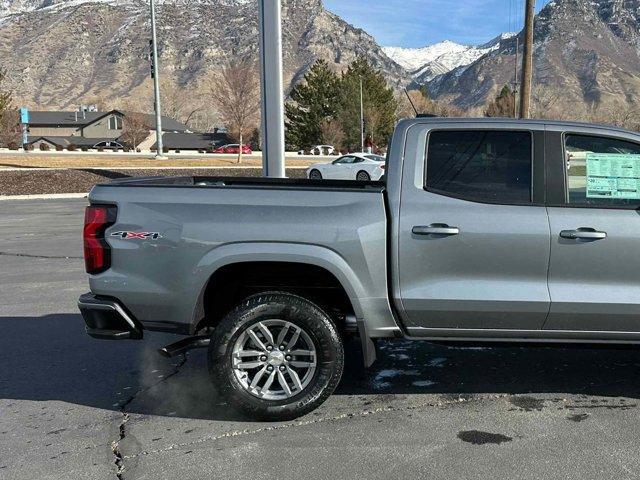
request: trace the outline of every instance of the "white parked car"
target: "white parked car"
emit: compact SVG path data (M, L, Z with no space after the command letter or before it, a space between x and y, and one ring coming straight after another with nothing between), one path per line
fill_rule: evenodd
M335 147L330 145L316 145L310 149L311 154L314 155L333 155L335 151Z
M379 155L364 153L353 153L342 156L330 163L321 163L313 165L307 169L307 176L311 179L336 179L345 180L376 181L381 179L385 172L385 165L386 159Z

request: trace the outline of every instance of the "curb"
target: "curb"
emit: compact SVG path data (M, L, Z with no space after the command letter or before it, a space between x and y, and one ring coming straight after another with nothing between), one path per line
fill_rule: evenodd
M0 201L17 200L30 200L53 199L75 199L86 198L88 195L88 193L67 193L63 194L46 194L24 195L0 195Z

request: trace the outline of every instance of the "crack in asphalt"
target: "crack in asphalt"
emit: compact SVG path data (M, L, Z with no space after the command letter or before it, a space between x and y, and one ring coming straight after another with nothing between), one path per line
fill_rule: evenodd
M8 256L26 258L49 259L83 259L83 257L77 256L60 256L38 255L21 253L1 252L0 250L0 256Z
M174 367L174 371L164 377L160 380L147 387L141 389L132 395L125 401L120 404L120 411L122 416L122 420L118 426L118 439L111 442L111 448L114 458L114 463L116 466L116 477L120 480L125 480L124 476L126 469L124 460L131 457L123 455L120 449L120 444L126 437L126 425L131 417L125 410L135 399L151 390L179 373L181 368L187 361L187 356L183 354L180 360Z
M330 417L290 423L265 427L256 429L249 429L227 432L219 435L203 437L195 441L173 444L160 449L142 451L136 454L123 456L123 459L134 459L138 457L164 453L181 448L235 437L252 435L324 423L365 417L367 416L390 412L396 412L411 411L427 407L442 407L459 404L506 398L509 394L498 394L476 397L460 397L455 399L436 402L427 402L419 404L401 407L387 406L358 412L346 413Z

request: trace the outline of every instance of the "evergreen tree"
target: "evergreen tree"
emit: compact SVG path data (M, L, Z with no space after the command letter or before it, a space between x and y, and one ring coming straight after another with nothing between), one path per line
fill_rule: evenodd
M487 117L513 117L515 112L515 94L508 85L504 85L504 86L494 101L488 105L485 115Z
M323 60L318 60L307 73L304 77L304 81L294 87L290 94L291 100L285 105L286 119L286 143L288 147L297 150L308 148L322 142L323 134L323 124L334 116L336 112L336 103L338 95L339 79L337 75L331 71L327 62Z
M396 119L397 102L395 98L393 89L389 87L383 75L371 66L362 56L351 64L341 78L340 85L339 107L337 117L340 121L345 135L344 145L352 150L360 150L361 137L360 132L360 79L362 79L363 89L365 125L365 137L370 136L375 145L385 145L393 131Z

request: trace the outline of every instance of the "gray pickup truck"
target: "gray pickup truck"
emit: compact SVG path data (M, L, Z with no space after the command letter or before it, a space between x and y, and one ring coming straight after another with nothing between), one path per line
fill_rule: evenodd
M444 342L489 342L640 343L640 135L619 129L571 123L477 119L420 118L399 122L390 147L384 183L200 177L126 180L93 187L84 228L85 256L91 291L78 301L90 336L108 339L141 339L145 331L172 332L186 337L162 350L168 357L196 347L207 347L211 377L230 405L247 414L264 419L288 419L311 411L332 393L341 378L344 362L343 339L349 335L360 335L366 366L375 361L377 338L398 338Z

